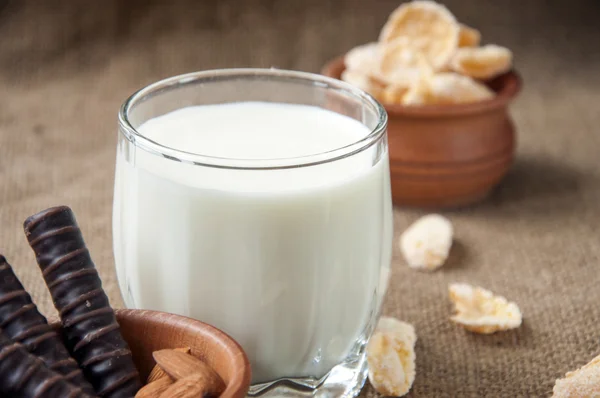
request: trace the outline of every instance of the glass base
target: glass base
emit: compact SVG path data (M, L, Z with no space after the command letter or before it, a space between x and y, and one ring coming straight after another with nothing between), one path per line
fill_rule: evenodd
M278 380L271 382L252 385L247 396L254 397L266 397L270 398L279 397L284 397L343 398L352 398L358 396L367 378L367 368L366 355L363 351L355 360L345 362L332 368L325 376L319 379L307 378L287 378Z

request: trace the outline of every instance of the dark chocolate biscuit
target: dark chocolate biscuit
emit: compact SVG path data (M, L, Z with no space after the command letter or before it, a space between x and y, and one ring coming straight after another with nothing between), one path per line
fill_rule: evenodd
M64 376L72 384L82 388L87 394L95 394L94 390L89 382L85 378L77 363L69 354L58 334L49 326L45 317L40 313L21 283L6 260L4 256L0 255L0 327L8 338L23 345L28 351L41 359L47 367Z
M141 382L133 361L130 349L122 336L114 313L102 288L102 284L71 209L65 206L48 209L30 217L24 223L25 233L33 250L56 308L60 314L66 346L83 370L85 375L100 396L114 398L133 397L141 386Z
M20 343L12 342L4 333L0 331L0 396L7 397L36 398L91 398L91 396L83 392L81 388L75 386L68 382L65 377L47 368L42 360L29 353Z

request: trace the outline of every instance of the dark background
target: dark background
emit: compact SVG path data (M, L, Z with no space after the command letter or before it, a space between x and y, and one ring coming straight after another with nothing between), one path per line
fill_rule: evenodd
M132 1L114 0L91 1L65 0L0 1L0 48L2 77L14 79L27 77L56 78L74 73L104 70L110 66L115 57L126 53L139 59L139 75L152 73L154 78L200 69L239 66L271 66L318 71L323 62L359 43L375 39L388 14L399 4L399 0L300 1L268 0ZM600 36L600 2L596 0L509 0L495 1L473 0L449 0L444 2L458 19L483 31L485 41L506 45L515 50L518 63L525 66L535 59L545 59L544 70L557 75L567 71L574 65L578 65L577 73L588 73L589 79L598 79L598 73L590 73L600 62L597 40ZM179 47L190 50L183 54ZM534 72L527 79L535 78Z

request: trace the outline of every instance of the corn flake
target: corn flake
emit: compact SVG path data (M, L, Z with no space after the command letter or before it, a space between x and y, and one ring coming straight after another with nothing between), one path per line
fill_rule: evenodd
M476 29L470 27L460 23L459 37L458 46L459 48L468 47L476 47L480 45L481 39L481 33Z
M476 102L489 99L494 97L494 92L486 86L466 76L462 76L454 73L441 73L436 75L431 79L430 88L430 103L441 104L454 104Z
M497 296L488 290L463 283L456 283L449 286L449 296L455 307L455 314L450 318L453 322L458 324L468 330L476 333L489 334L499 331L509 330L519 327L522 322L522 315L518 306L514 303L501 296Z
M430 92L430 81L425 79L420 79L419 81L409 88L405 94L402 99L402 104L408 106L414 106L430 104L432 102Z
M385 44L396 40L398 48L403 52L414 54L422 54L433 68L437 70L444 67L449 61L458 47L459 35L459 25L452 13L444 6L432 1L413 1L402 4L389 17L380 34L379 41Z
M383 103L392 104L399 104L403 103L404 97L409 90L404 86L398 86L392 85L384 88L380 94L380 99Z
M367 347L367 359L369 367L368 377L375 390L384 396L402 396L408 393L414 381L416 373L414 345L416 338L413 326L393 318L383 317L380 321L377 329L371 338Z
M379 98L381 97L381 93L384 87L377 80L372 78L372 77L361 72L348 69L345 69L341 76L341 80L353 85L367 92L375 97Z
M345 54L344 61L346 68L355 71L361 72L364 74L369 75L376 71L380 56L379 43L373 42L354 47Z
M553 398L577 398L600 397L600 354L587 364L577 370L567 373L564 378L556 380L553 390Z
M403 97L403 104L408 105L443 105L469 103L483 101L494 97L494 92L483 84L476 81L471 78L454 73L440 73L435 75L429 80L423 79L417 84L411 87Z
M382 44L378 75L388 84L398 87L408 88L415 84L419 79L426 77L431 76L434 71L423 54L407 51L404 47L404 37L391 42Z
M406 229L402 234L400 238L400 248L403 255L409 266L412 268L421 270L432 271L442 266L447 258L452 244L453 234L453 229L449 220L441 215L435 214L431 214L420 218Z
M408 323L392 317L382 316L379 320L375 331L382 332L386 332L397 333L400 338L408 343L413 346L416 344L417 338L415 330L413 326Z
M495 45L485 45L487 46L472 48L459 48L454 55L450 63L450 68L455 72L478 79L490 79L508 71L512 68L512 52L507 48Z

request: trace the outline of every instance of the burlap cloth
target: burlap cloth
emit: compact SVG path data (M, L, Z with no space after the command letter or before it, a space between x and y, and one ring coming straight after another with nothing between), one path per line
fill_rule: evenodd
M585 363L600 352L600 80L599 26L595 18L600 12L597 1L506 0L493 2L457 0L446 2L460 19L483 30L485 40L505 45L515 50L517 67L523 75L526 88L512 109L519 131L518 157L511 173L487 202L471 208L445 213L455 225L457 240L445 268L431 275L410 271L395 248L392 279L384 311L414 324L417 330L417 376L410 397L503 397L548 396L557 377ZM42 310L52 315L53 309L21 229L25 217L51 205L66 204L74 208L113 305L122 306L114 273L111 246L111 217L117 110L124 99L137 88L167 76L202 69L241 66L270 66L315 71L327 60L354 45L374 39L385 18L399 2L358 0L345 2L305 1L82 1L0 1L0 251L6 255ZM488 336L471 335L449 323L448 282L469 281L503 294L520 304L525 321L517 331ZM396 235L423 212L396 208ZM370 397L375 395L369 386L362 395Z

